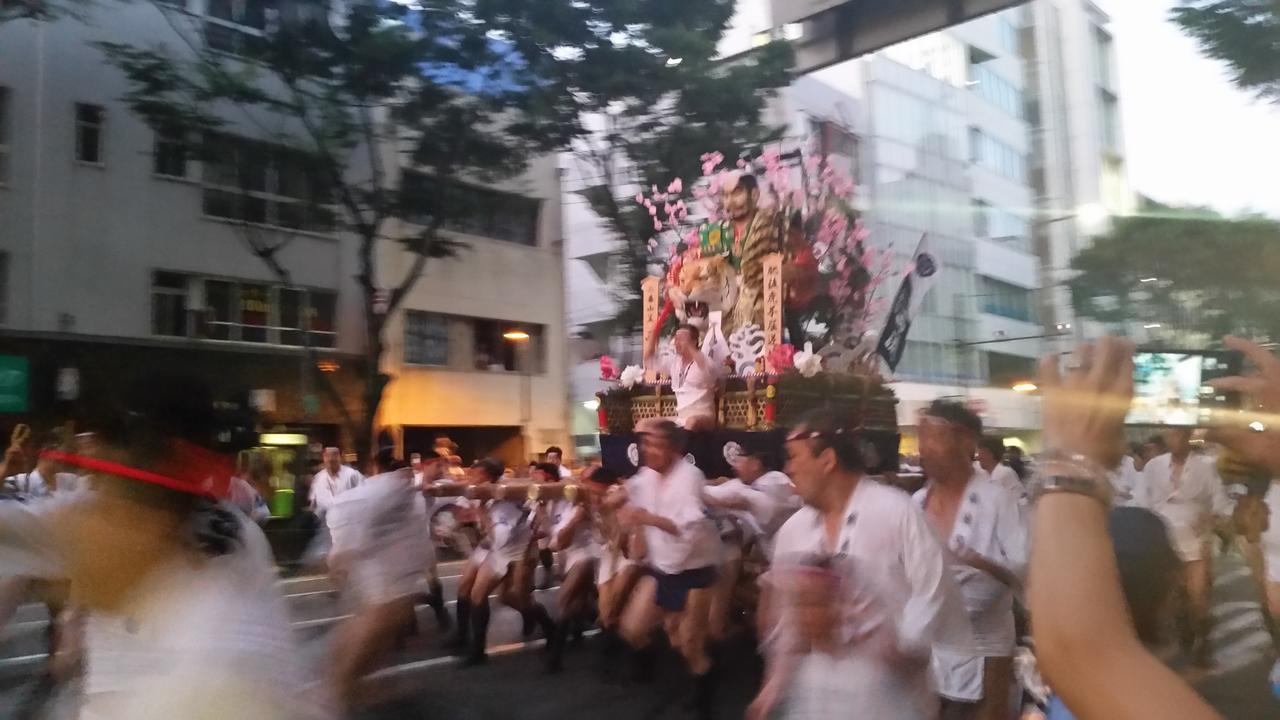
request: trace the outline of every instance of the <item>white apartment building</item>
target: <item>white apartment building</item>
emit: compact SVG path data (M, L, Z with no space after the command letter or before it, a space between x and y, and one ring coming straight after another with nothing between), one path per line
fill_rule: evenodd
M215 162L203 165L154 133L120 101L126 81L92 43L103 40L144 45L163 43L180 52L189 43L207 43L232 54L262 32L262 3L221 0L177 0L163 3L126 3L87 7L85 18L42 23L15 21L0 25L0 363L26 371L24 401L0 408L0 419L47 422L97 406L119 407L123 376L166 364L181 366L209 381L220 408L257 409L268 423L319 443L345 443L336 406L316 385L302 349L304 332L323 355L322 367L352 408L359 397L365 331L354 238L335 231L332 218L305 209L312 186L304 158L259 143L251 149L267 159L250 183L228 183ZM513 463L567 437L559 179L553 158L536 161L523 176L499 187L472 187L487 212L445 228L469 246L455 259L435 261L386 330L383 369L392 375L379 420L413 449L428 450L435 434L450 435L469 457L496 452ZM280 256L296 287L286 288L248 248L245 224L262 238L293 237ZM398 247L380 248L380 283L387 288L399 282L409 263ZM244 121L227 151L240 153L257 133ZM524 332L529 340L506 340L512 331ZM74 393L64 379L78 377Z
M1131 214L1137 205L1128 178L1117 88L1115 41L1107 27L1110 20L1100 6L1089 0L1034 0L1020 10L1024 28L1023 46L1027 59L1028 118L1032 127L1032 178L1039 220L1035 227L1037 247L1042 259L1042 318L1048 328L1071 324L1077 336L1084 330L1074 320L1068 291L1063 284L1068 277L1071 259L1110 227L1109 217Z

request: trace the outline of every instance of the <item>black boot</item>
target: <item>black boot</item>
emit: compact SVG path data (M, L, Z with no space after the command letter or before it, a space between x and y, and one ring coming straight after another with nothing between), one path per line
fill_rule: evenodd
M655 674L655 668L657 657L657 647L651 642L645 647L633 650L631 656L632 665L631 670L631 681L642 684L648 684L653 682Z
M441 632L447 632L451 629L453 624L452 619L446 609L443 597L443 588L438 580L432 582L430 589L430 594L427 599L427 603L433 610L439 628Z
M620 678L619 667L619 661L623 656L623 651L625 644L614 629L602 628L600 635L600 655L598 668L604 681L610 683L615 682Z
M692 705L691 709L698 720L714 720L715 712L715 671L714 666L704 674L694 676Z
M470 650L463 664L468 667L483 664L487 661L486 647L487 643L487 633L490 617L490 607L487 601L473 609L471 620L471 643Z
M465 652L469 646L469 640L468 635L471 628L471 614L472 606L469 598L460 596L457 600L456 607L457 620L456 627L456 633L451 644L452 649L459 654Z
M543 549L539 551L539 558L540 564L543 569L543 578L537 585L537 589L544 590L550 588L554 580L554 557L552 551L548 549Z
M533 627L541 630L543 636L547 641L550 644L554 634L556 625L552 620L548 612L541 603L533 602L528 609L524 612L526 626ZM532 635L532 630L526 636Z
M569 622L563 619L554 625L548 640L548 648L547 671L554 674L563 671L563 658L570 630Z

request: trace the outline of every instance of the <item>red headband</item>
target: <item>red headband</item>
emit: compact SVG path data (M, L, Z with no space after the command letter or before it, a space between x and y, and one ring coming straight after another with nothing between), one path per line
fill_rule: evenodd
M110 475L152 484L179 492L217 499L226 495L227 481L217 471L206 473L198 472L167 475L131 467L123 464L79 454L55 450L43 450L38 456L69 465Z

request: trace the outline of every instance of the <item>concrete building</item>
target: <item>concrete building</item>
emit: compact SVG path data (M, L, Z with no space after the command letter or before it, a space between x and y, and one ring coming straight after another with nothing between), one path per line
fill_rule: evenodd
M1042 261L1041 317L1047 329L1072 325L1075 337L1083 334L1083 328L1074 319L1065 282L1071 259L1110 227L1109 217L1134 213L1137 203L1128 180L1117 84L1114 40L1107 27L1110 21L1105 12L1091 0L1034 0L1019 10L1023 27L1023 50L1026 57L1027 115L1032 128L1031 181L1036 193L1036 247Z
M103 40L144 45L162 42L175 49L203 41L232 54L262 31L262 13L249 4L181 0L90 8L83 22L71 19L41 24L17 21L0 25L0 346L6 364L24 372L23 386L0 419L52 422L95 403L106 409L122 406L123 373L144 374L156 364L180 365L204 376L219 407L257 413L261 424L316 443L347 442L332 394L321 392L302 348L304 332L322 353L322 367L350 408L358 407L365 330L354 239L334 230L334 221L306 200L313 189L304 159L263 144L247 145L259 133L249 120L233 127L227 155L252 151L267 159L249 185L229 181L220 163L200 163L151 130L119 101L126 83L92 43ZM394 375L379 419L418 449L429 449L432 434L449 434L469 457L497 452L513 463L566 438L562 290L558 175L553 159L543 159L506 187L472 187L492 212L446 229L470 245L457 259L435 261L387 330L383 369ZM247 232L266 239L292 237L279 257L297 288L286 288L249 249ZM380 248L381 284L398 283L408 264L397 247ZM528 341L504 341L503 333L525 331Z
M1014 392L1011 386L1033 378L1035 360L1044 348L1034 303L1040 278L1031 240L1033 194L1028 176L1029 126L1024 116L1023 75L1016 11L1004 11L895 45L865 57L828 67L795 84L787 97L793 112L840 127L857 154L855 165L867 224L874 244L892 248L903 268L924 236L944 269L911 329L902 362L894 376L906 454L915 452L913 428L920 408L935 398L949 396L970 402L993 430L1036 447L1039 422L1037 401Z

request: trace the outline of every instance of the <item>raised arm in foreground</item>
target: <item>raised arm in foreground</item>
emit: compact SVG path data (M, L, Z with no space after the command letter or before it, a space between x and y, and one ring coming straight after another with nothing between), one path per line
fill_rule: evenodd
M1080 720L1127 720L1131 719L1198 720L1218 717L1211 707L1174 673L1145 650L1129 619L1107 526L1107 505L1086 493L1042 492L1035 504L1032 528L1029 599L1038 656L1042 671L1057 694ZM1103 468L1114 467L1124 418L1132 396L1133 346L1118 338L1103 338L1093 347L1085 346L1079 355L1080 367L1062 376L1054 356L1041 363L1046 446L1051 460L1042 464L1041 474L1110 485Z

